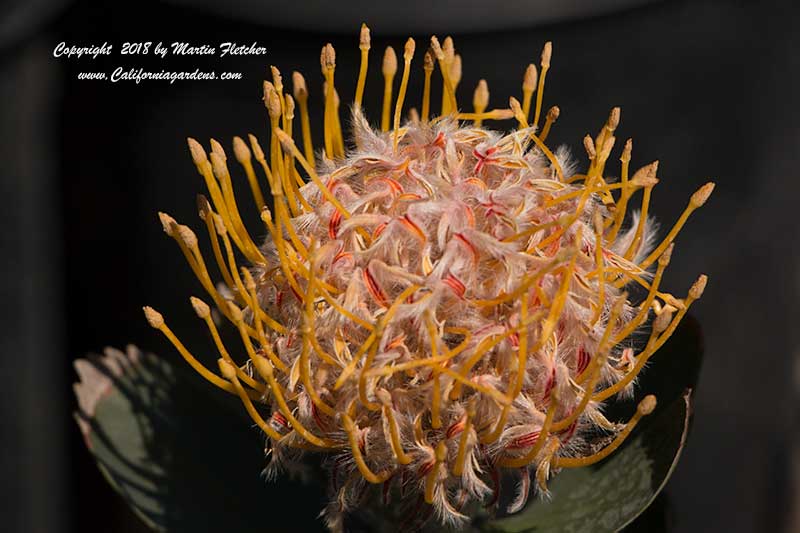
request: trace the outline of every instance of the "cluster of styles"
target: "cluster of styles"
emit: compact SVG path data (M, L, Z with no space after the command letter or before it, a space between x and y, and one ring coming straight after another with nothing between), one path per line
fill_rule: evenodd
M258 244L244 226L223 147L212 139L210 155L193 138L188 140L193 161L207 184L210 201L199 196L199 211L222 282L214 282L194 231L161 212L164 231L176 241L219 314L198 298L190 298L195 311L207 326L219 352L218 372L203 366L179 340L154 308L144 308L149 323L162 332L195 370L214 385L237 396L267 439L269 474L301 464L307 454L323 453L331 474L331 500L324 513L330 529L341 530L345 513L357 505L372 484L422 507L415 517L433 513L443 523L462 524L470 500L496 505L500 469L512 469L521 479L510 513L523 508L533 485L546 494L548 479L559 470L594 464L613 452L657 402L646 395L632 418L623 424L605 419L602 404L612 396L630 394L639 372L676 329L692 302L701 296L707 279L702 275L681 299L659 289L675 237L691 213L706 202L714 186L706 183L691 198L682 216L659 243L647 210L656 179L657 162L630 174L631 140L623 145L619 180L604 175L620 116L616 107L596 137L585 137L589 170L579 175L565 150L551 151L544 143L560 111L556 106L540 117L552 46L545 44L539 70L530 64L523 78L521 101L511 97L507 108L487 110L489 95L484 79L476 86L472 112L462 111L455 97L462 64L449 37L441 45L435 36L423 58L424 88L420 112L413 108L401 122L415 44L410 38L405 45L399 90L393 95L398 60L390 46L383 57L384 97L380 132L369 125L361 109L370 49L369 29L363 26L360 39L361 67L352 108L352 138L343 138L335 79L335 52L330 43L322 48L321 63L324 80L324 150L315 151L311 141L307 85L301 73L293 72L293 96L285 92L280 72L272 66L272 82L264 81L264 100L271 126L268 157L255 137L233 139L233 152L243 172L269 238ZM223 345L216 320L225 317L238 331L243 346L235 351ZM441 112L431 117L431 83L436 65L442 80ZM517 128L506 135L482 127L483 120L515 120ZM256 170L262 170L274 203L268 209ZM624 290L628 284L641 285L639 303L632 303ZM295 109L299 108L300 135L293 134ZM641 189L640 207L635 212L630 203Z

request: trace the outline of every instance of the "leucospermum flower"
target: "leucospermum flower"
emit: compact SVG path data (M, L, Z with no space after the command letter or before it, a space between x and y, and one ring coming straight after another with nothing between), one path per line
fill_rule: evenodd
M302 74L292 73L293 95L285 91L280 71L272 67L272 81L264 81L264 99L271 126L268 157L255 137L233 139L233 154L241 166L264 225L251 234L244 226L225 151L212 139L210 154L189 138L190 153L209 190L210 201L200 196L199 212L211 249L202 253L194 232L162 212L161 219L219 312L239 331L244 359L234 360L234 348L224 345L208 304L192 296L191 305L209 330L220 356L218 373L203 366L179 340L156 310L145 307L146 317L205 379L237 397L268 439L269 474L290 468L308 454L323 453L331 475L331 502L325 511L330 528L341 529L343 515L357 504L370 484L428 504L442 523L460 524L468 501L496 504L500 469L512 469L522 479L510 512L523 508L533 485L546 494L548 479L562 469L591 465L612 453L657 402L647 395L628 422L611 422L602 414L605 400L630 393L640 371L673 332L706 285L702 275L682 299L659 288L678 230L712 192L712 182L698 189L674 227L658 242L647 210L658 172L654 162L630 175L631 140L623 146L619 181L606 175L620 115L616 107L596 137L585 137L589 170L579 175L565 150L550 151L545 142L560 110L555 106L542 116L543 89L551 58L550 42L543 48L539 74L533 64L524 73L521 102L512 97L507 108L488 110L487 82L478 83L471 112L463 111L455 96L462 64L449 37L441 46L435 36L423 58L424 88L420 112L401 124L415 44L410 38L405 45L399 89L394 96L398 59L390 46L383 57L384 95L380 132L369 126L361 107L370 49L369 29L362 27L361 66L352 111L352 139L343 137L335 80L335 51L329 43L321 51L324 86L324 148L314 152L308 113L309 92ZM442 76L441 114L432 118L430 90L436 65ZM483 127L483 120L516 120L517 128L506 135ZM642 286L640 301L631 302L625 289L630 284ZM652 322L640 349L629 339ZM222 277L220 286L211 279L210 255ZM273 198L269 209L261 188L265 178ZM631 206L641 189L641 205L635 213ZM293 123L299 107L300 134ZM265 243L253 237L267 232Z

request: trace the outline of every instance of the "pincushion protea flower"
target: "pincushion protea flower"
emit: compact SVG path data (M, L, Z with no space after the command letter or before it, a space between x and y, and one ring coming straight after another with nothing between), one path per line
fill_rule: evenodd
M324 149L316 154L312 145L304 77L293 73L294 97L285 93L280 72L272 66L272 82L264 81L264 99L271 125L268 159L255 137L233 139L234 156L243 168L268 237L262 245L245 229L223 147L212 139L210 156L194 139L188 139L192 157L212 199L199 198L199 209L223 283L215 285L194 231L162 213L163 230L176 241L219 312L238 330L247 360L235 361L220 335L208 304L192 296L191 305L209 330L219 353L219 374L203 366L179 340L156 310L145 306L146 317L206 380L238 397L268 440L270 474L291 467L308 453L327 453L333 498L324 513L331 529L341 529L343 514L355 506L369 485L381 485L385 499L394 491L434 511L442 523L461 524L469 500L497 503L499 470L512 469L522 478L510 512L524 507L534 475L537 489L546 494L548 478L559 470L593 464L613 452L657 402L647 395L627 423L609 422L602 413L605 400L630 393L638 374L673 332L706 285L701 275L682 300L659 289L677 235L690 214L708 199L714 184L701 186L674 227L657 246L647 208L656 180L657 163L648 164L630 176L631 140L624 144L619 182L606 176L606 164L614 148L620 109L615 108L595 139L587 135L588 172L579 175L564 149L553 152L544 144L560 109L550 108L539 131L544 84L551 57L550 42L542 50L540 76L533 64L524 72L522 102L512 97L507 108L487 111L488 87L482 79L475 92L474 112L463 112L455 96L462 64L449 37L442 46L434 36L424 58L424 88L421 111L400 125L415 44L410 38L404 47L402 77L396 99L392 95L398 59L390 46L383 59L384 100L380 132L372 129L361 111L370 47L369 29L363 26L360 43L362 61L353 106L351 144L345 144L334 82L335 54L330 43L322 48L321 63L325 84ZM430 88L436 62L443 78L441 114L431 119ZM516 120L518 128L506 135L482 127L483 120ZM292 140L295 103L299 104L303 150ZM272 210L267 207L255 167L262 169L273 198ZM639 349L630 339L652 319L647 339ZM643 287L643 298L635 304L624 290L630 283ZM641 188L641 209L628 221L629 204Z

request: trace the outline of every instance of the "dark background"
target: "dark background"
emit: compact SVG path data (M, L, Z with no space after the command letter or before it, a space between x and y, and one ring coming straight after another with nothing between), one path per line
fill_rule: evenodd
M168 314L171 325L190 345L197 322L185 299L198 290L174 243L163 235L155 211L164 210L183 222L196 225L194 194L204 189L185 148L185 136L219 139L227 148L233 135L264 134L267 115L261 103L261 83L271 63L282 69L288 87L292 69L301 69L310 83L313 125L321 124L319 49L329 39L337 48L337 87L346 103L352 96L358 57L356 25L344 37L285 30L150 0L107 3L88 1L16 4L0 7L0 230L1 373L0 506L5 532L139 531L138 522L100 476L69 414L74 408L71 360L87 352L131 342L171 357L171 348L143 322L141 305L151 304ZM488 79L492 106L504 107L509 95L517 95L525 65L537 61L543 41L554 41L553 66L546 81L545 108L557 103L562 111L549 142L568 145L582 158L581 138L598 130L612 105L623 107L618 138L634 137L633 166L661 160L652 211L667 227L680 214L690 194L711 177L718 189L681 235L663 286L682 296L700 271L709 274L709 288L693 311L703 325L707 352L696 397L696 418L690 442L661 503L667 508L669 531L800 531L796 480L800 467L797 421L798 299L798 153L800 142L798 9L787 2L666 1L615 13L521 29L453 36L465 63L459 101L468 103L479 77ZM122 57L117 54L122 41L232 41L265 45L270 53L263 57L183 58ZM116 65L243 72L243 81L111 83L76 80L80 70L112 70ZM363 17L373 28L373 53L365 107L378 117L379 55L388 43L401 50L405 37L384 35L366 7ZM52 50L59 41L77 44L110 42L116 46L112 58L53 59ZM408 102L417 102L421 91L420 68L413 71ZM428 35L416 35L419 59ZM487 10L502 10L503 3L487 3Z

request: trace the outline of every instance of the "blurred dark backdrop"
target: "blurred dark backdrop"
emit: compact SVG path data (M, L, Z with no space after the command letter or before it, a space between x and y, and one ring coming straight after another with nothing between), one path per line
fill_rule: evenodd
M357 26L344 36L271 29L266 16L258 24L150 0L108 3L86 1L13 3L0 8L0 233L2 324L0 348L2 438L0 442L0 505L5 532L139 531L138 522L101 478L72 421L71 361L88 351L132 342L171 358L171 348L143 322L141 306L148 303L169 312L172 326L183 333L198 328L186 298L197 290L177 248L163 235L155 213L159 209L194 225L195 193L204 189L184 148L187 134L204 141L213 136L228 146L233 135L264 134L266 115L260 101L262 80L270 63L282 68L287 83L294 68L309 79L315 125L321 121L319 47L329 39L337 48L337 86L345 101L351 99L357 65ZM581 137L598 130L612 105L623 107L618 138L634 137L634 164L662 161L652 210L665 225L676 219L691 193L711 176L718 189L681 236L664 284L682 295L700 271L710 275L709 288L694 312L704 326L707 353L696 398L696 419L690 442L660 504L667 507L671 532L800 531L797 505L797 391L799 263L796 214L800 184L796 171L800 141L798 7L787 2L668 1L594 17L491 33L453 34L464 63L460 100L468 103L479 77L488 79L492 105L504 106L508 95L517 95L525 65L537 61L543 41L554 41L554 56L545 94L545 106L560 104L561 116L550 139L582 154ZM53 59L52 50L59 41L80 44L178 40L212 43L257 41L270 50L266 57L152 58ZM77 81L80 70L112 70L117 65L174 70L201 68L243 72L243 81L117 83ZM388 43L401 50L404 38L384 34L369 13L362 16L373 28L373 60L365 105L378 115L379 55ZM409 88L412 102L422 90L418 68ZM487 4L486 10L503 10L503 3Z

